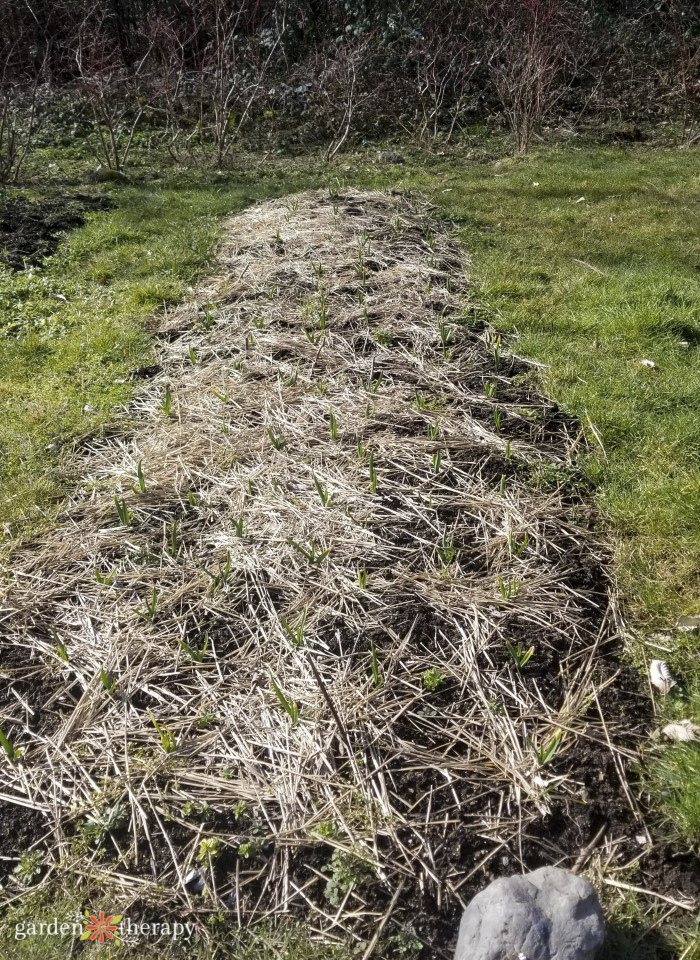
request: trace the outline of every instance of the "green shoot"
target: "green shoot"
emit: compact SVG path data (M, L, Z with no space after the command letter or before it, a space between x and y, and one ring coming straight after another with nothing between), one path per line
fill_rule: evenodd
M155 618L157 611L158 594L155 585L152 589L151 595L149 599L146 603L146 609L142 616L143 619L153 621Z
M229 398L229 394L227 390L223 395L216 390L212 388L211 393L224 404L228 404Z
M233 521L234 527L236 534L239 538L244 538L244 516L245 515L241 514L238 519Z
M145 493L146 488L145 479L142 467L142 461L139 461L137 468L137 476L138 488L141 494Z
M432 467L435 474L439 473L441 468L442 456L442 451L438 451L432 455Z
M304 631L307 617L308 609L305 607L300 620L296 627L292 627L286 618L280 616L280 622L288 636L289 636L295 646L300 647L304 645Z
M382 679L375 646L374 639L371 640L371 663L374 688L380 687L382 683Z
M424 394L416 390L415 396L416 406L419 411L424 411L427 407L427 402Z
M292 700L288 700L272 675L270 675L270 680L273 691L282 707L291 719L292 725L296 725L299 718L299 713L298 704Z
M65 640L61 640L53 629L50 634L57 644L54 649L58 657L65 663L69 663L69 657Z
M501 337L497 336L493 342L493 355L495 371L498 372L500 368L501 354Z
M326 508L331 507L332 499L327 488L325 489L313 472L312 476L315 487L318 494L324 507Z
M210 309L209 305L205 304L202 307L204 315L204 319L200 321L200 326L206 331L211 330L215 324L215 310Z
M497 390L498 385L496 381L489 381L484 387L485 396L490 399L495 398Z
M160 724L155 718L151 710L148 708L148 712L150 719L159 735L162 747L165 753L169 754L175 751L177 745L175 737L169 729L164 724Z
M104 668L100 668L100 676L102 687L110 697L114 696L116 686L116 682Z
M330 547L325 550L321 551L314 540L311 542L308 548L301 545L296 541L290 538L287 542L297 550L307 561L313 565L319 565L330 553L332 548Z
M456 559L456 550L452 539L447 539L446 534L443 534L442 541L436 547L436 552L443 567L448 567Z
M366 567L364 565L357 568L357 580L360 588L366 591L368 582L368 575Z
M551 739L540 747L535 744L532 745L539 767L545 767L554 757L558 751L563 735L563 731L557 731Z
M506 475L502 473L499 485L499 491L500 495L505 495L506 489Z
M209 643L209 637L208 632L205 632L203 644L201 648L194 647L187 643L183 638L179 637L177 639L178 643L193 662L202 663L207 651Z
M133 518L133 514L130 510L124 498L120 501L117 495L115 495L114 500L119 520L122 526L129 526Z
M376 493L377 487L377 474L375 465L374 460L374 452L370 450L369 461L369 471L370 489L372 493Z
M172 396L170 384L166 384L164 398L161 407L162 412L167 416L170 416L172 407Z
M252 322L256 329L261 330L264 326L264 318L256 313L252 318Z
M506 444L505 457L506 461L509 462L511 461L511 443L509 439Z
M453 331L452 326L448 324L442 319L439 323L439 331L443 352L443 356L447 356L449 347L453 341Z
M438 438L439 434L440 425L438 419L433 424L428 425L428 435L431 440L435 440Z
M504 600L508 600L515 599L520 594L522 585L516 576L507 582L506 582L501 578L499 576L498 581L499 590L501 595Z
M276 433L272 427L268 427L267 432L271 443L276 450L280 451L284 448L286 441L282 433Z
M115 571L113 571L108 574L102 574L100 570L95 569L95 577L96 581L99 585L106 586L110 586L114 579L115 575Z
M492 414L496 431L500 433L501 429L501 411L497 408L493 408Z
M357 450L358 456L361 462L364 462L369 448L368 444L363 445L360 439L358 437L357 446Z
M195 349L191 346L189 346L188 351L189 358L192 366L196 365L197 361L197 357Z
M367 383L367 389L371 394L376 395L381 385L383 378L383 373L381 370L375 378L370 376Z
M520 641L515 647L510 641L506 640L506 647L518 670L523 670L534 654L534 645L525 650Z
M509 547L511 555L520 558L528 545L528 535L526 531L523 542L519 543L511 531L509 534Z
M309 327L304 327L304 333L308 341L315 347L317 341L316 339L316 335L313 330Z
M212 592L215 593L223 589L228 582L231 570L231 552L227 549L225 563L219 564L219 568L217 574L212 574L208 571L206 571L212 581Z
M11 763L16 764L22 755L22 751L16 748L10 737L0 730L0 745Z
M170 553L173 558L177 558L178 548L177 525L176 519L171 523L170 530Z
M333 411L332 404L330 407L329 419L329 423L331 438L334 442L338 440L338 432L337 421Z

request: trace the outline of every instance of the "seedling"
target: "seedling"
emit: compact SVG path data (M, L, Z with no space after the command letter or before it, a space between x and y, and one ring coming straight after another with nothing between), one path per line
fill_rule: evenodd
M332 499L327 488L324 488L323 486L316 476L312 472L312 476L315 487L318 494L324 507L326 508L331 507Z
M170 526L170 553L173 558L177 558L178 548L177 523L175 519Z
M371 639L371 663L374 688L380 687L382 683L382 679L375 646L374 639Z
M288 636L289 636L295 646L300 647L304 645L304 631L308 610L305 606L299 623L293 628L285 617L280 617L280 622Z
M67 650L66 642L58 637L55 631L51 631L51 634L56 643L54 650L59 658L65 663L69 663L69 656Z
M195 349L191 346L189 346L188 351L189 358L192 366L196 365L197 361L197 355Z
M376 493L377 487L377 474L375 465L374 460L374 455L373 451L370 451L369 460L369 471L370 489L372 493Z
M433 454L431 459L432 463L433 472L436 474L441 470L442 451L438 451Z
M490 399L495 398L497 391L497 387L498 385L496 381L490 381L485 384L484 388L485 396Z
M444 568L454 562L456 555L456 551L452 539L448 539L444 533L440 544L436 545L436 551L439 559Z
M494 408L492 412L493 419L496 431L500 433L501 429L501 413L498 408Z
M384 372L380 371L375 379L370 375L367 384L367 389L371 394L376 395L381 385L383 378L383 373Z
M38 851L26 852L21 855L19 862L13 870L13 875L16 879L21 887L26 888L30 887L38 880L41 875L42 867L42 854Z
M150 719L159 735L162 747L165 753L169 754L175 751L177 745L175 736L165 725L158 722L149 708L148 710Z
M327 294L325 290L321 291L320 308L320 317L319 315L320 329L321 333L325 334L327 323Z
M522 585L518 578L514 577L507 582L499 577L498 580L498 584L501 595L504 600L508 600L515 599L520 594Z
M164 398L161 407L162 412L167 416L170 416L172 407L172 396L170 384L166 384Z
M152 589L150 598L146 601L146 609L142 616L143 619L153 621L155 618L157 611L158 594L155 585Z
M100 668L100 677L102 686L105 691L110 697L114 696L116 686L116 682L112 676L103 668Z
M447 357L449 347L452 343L454 338L453 335L453 328L443 320L440 320L439 325L439 331L443 352L443 356Z
M197 856L197 861L201 864L205 865L216 860L220 852L220 840L216 837L206 837L201 840L199 850Z
M287 542L297 550L307 561L313 565L319 565L330 553L332 548L330 547L325 550L321 551L315 541L311 541L309 547L305 547L301 545L296 541L290 538Z
M440 425L438 420L428 426L428 435L431 440L436 440L439 435L439 431Z
M519 544L511 531L509 534L509 548L512 555L520 559L528 544L528 535L526 531L522 542Z
M525 650L520 641L515 647L510 641L506 640L506 647L518 670L524 669L534 654L534 645Z
M368 452L369 448L369 444L363 445L360 439L358 439L357 444L357 450L358 456L361 462L364 462Z
M501 476L499 487L499 492L501 496L505 495L506 491L506 476L504 472Z
M198 648L190 645L182 637L177 637L178 643L185 653L189 656L191 660L197 663L202 663L208 649L209 641L208 630L204 635L204 639L202 647Z
M141 494L145 493L146 488L145 479L142 467L142 461L139 461L137 468L137 476L138 488Z
M274 693L282 707L290 718L293 726L298 722L299 714L298 704L294 701L287 698L277 683L272 675L270 675L270 682Z
M102 586L110 586L114 579L115 575L115 571L112 571L108 574L102 574L100 570L95 569L95 578L97 583Z
M129 526L133 518L133 514L130 510L124 498L120 501L117 495L115 495L114 500L119 520L122 526Z
M229 394L227 390L223 395L216 390L212 388L211 393L224 404L227 404L229 400Z
M282 433L276 433L272 427L268 427L267 432L271 443L276 450L280 451L284 448L286 441Z
M498 372L500 368L501 354L501 337L497 336L493 342L493 355L495 371Z
M214 310L210 309L209 305L205 304L201 308L205 316L200 322L201 327L206 331L211 330L215 324Z
M509 462L511 461L511 443L509 439L506 444L505 457L506 461Z
M304 333L307 339L311 344L315 346L317 342L316 335L313 330L309 327L304 327Z
M13 741L0 729L0 745L10 762L14 764L18 762L22 755L22 751L16 748Z
M233 521L234 527L236 534L239 538L244 538L244 516L245 515L241 514L238 519Z
M445 674L437 668L431 668L422 673L422 679L423 685L428 692L434 692L441 685L445 678Z
M425 396L420 392L416 391L415 397L417 409L420 411L424 411L427 407L427 402Z
M337 421L333 411L332 405L331 404L329 415L329 423L331 438L335 443L338 439L338 432Z
M368 582L368 574L365 565L357 568L357 576L358 584L361 589L366 590Z
M543 767L550 763L557 753L563 737L563 731L557 731L552 738L540 747L533 743L532 747L539 766Z
M223 564L219 564L219 568L217 574L212 574L208 571L206 571L212 580L212 592L215 593L223 589L227 585L231 570L231 557L230 550L227 550L225 560Z

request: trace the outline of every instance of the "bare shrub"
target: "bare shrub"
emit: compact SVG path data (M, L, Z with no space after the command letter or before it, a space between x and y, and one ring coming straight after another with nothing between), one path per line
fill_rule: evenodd
M36 129L36 112L39 77L31 84L29 92L22 92L23 83L7 80L4 71L0 81L0 183L16 183L19 178L20 172L30 150Z
M544 120L562 96L566 88L564 84L557 82L571 57L578 13L572 5L563 0L523 0L517 5L505 0L494 0L485 7L490 72L495 88L516 141L517 153L526 153L534 137L540 132Z

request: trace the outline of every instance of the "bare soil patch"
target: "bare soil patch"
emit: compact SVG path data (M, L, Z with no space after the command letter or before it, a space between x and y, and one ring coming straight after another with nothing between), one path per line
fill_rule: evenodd
M1 727L24 754L0 765L0 799L6 813L18 805L31 810L48 871L89 872L118 886L127 904L167 903L183 914L229 910L235 924L302 911L317 936L367 941L381 921L447 951L461 905L491 877L550 862L580 868L595 850L611 874L634 862L639 883L690 899L700 888L694 863L653 837L630 784L640 745L648 740L649 710L635 676L619 666L620 619L594 512L582 487L567 480L583 436L578 424L528 387L527 365L510 355L471 302L466 258L429 205L405 195L312 192L256 206L232 220L221 253L221 275L163 321L161 357L130 410L132 426L86 445L75 462L76 488L54 531L14 556L0 614ZM17 857L27 842L4 835L4 856Z
M55 252L64 233L83 224L85 212L107 210L111 205L108 198L76 194L33 202L21 196L0 198L0 264L15 270L21 270L28 266L40 264L44 258Z

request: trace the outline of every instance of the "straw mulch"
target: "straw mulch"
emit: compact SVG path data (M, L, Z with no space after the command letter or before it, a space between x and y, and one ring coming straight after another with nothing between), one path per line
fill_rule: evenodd
M128 425L85 445L75 458L77 482L54 530L14 556L1 603L0 646L8 692L0 708L0 726L23 756L0 762L0 795L6 815L21 807L35 819L32 840L51 872L70 871L117 886L125 904L152 900L183 912L227 909L241 926L301 909L320 936L361 940L396 922L427 938L492 876L545 862L574 864L610 800L597 794L612 776L621 809L635 806L623 787L634 734L628 729L622 742L603 708L613 677L605 652L616 631L616 616L587 506L568 480L578 427L529 391L529 367L512 357L469 302L468 261L428 204L399 194L314 192L262 204L230 220L220 256L220 275L162 322L160 366L129 409ZM603 841L615 852L614 830Z

